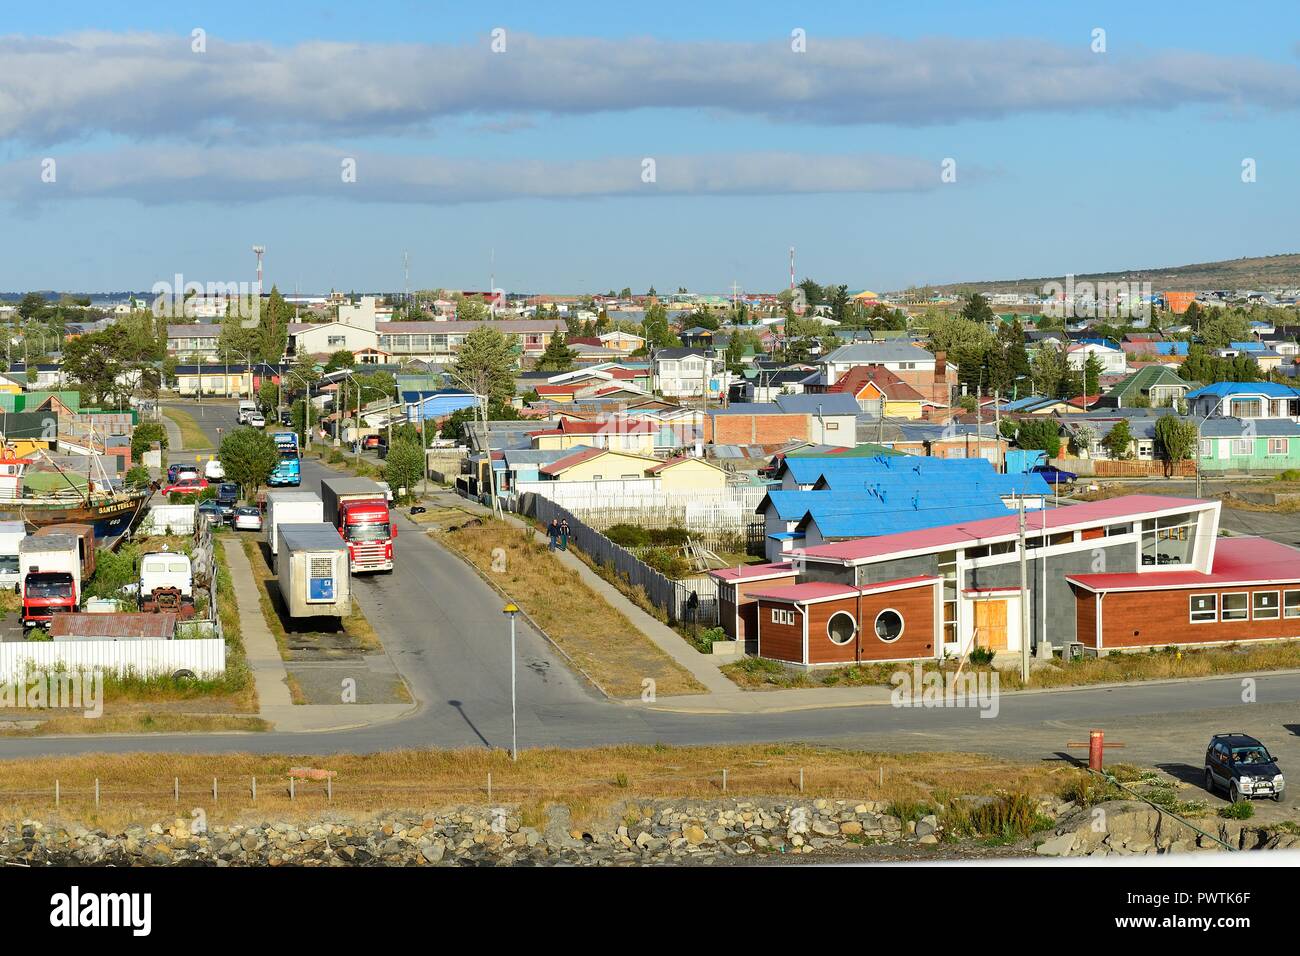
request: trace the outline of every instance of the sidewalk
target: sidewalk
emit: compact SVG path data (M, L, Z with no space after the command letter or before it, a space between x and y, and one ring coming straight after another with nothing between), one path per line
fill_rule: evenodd
M417 705L412 703L382 704L294 705L286 682L287 672L275 641L262 615L257 586L245 552L237 543L224 549L231 574L247 661L254 677L260 716L272 724L277 732L319 732L349 729L399 718L413 712Z
M740 692L735 684L723 675L711 656L700 654L676 632L634 604L614 586L602 578L586 563L569 551L553 551L553 555L565 566L577 572L583 583L621 613L660 649L686 670L707 689L709 695L693 695L672 700L715 700L714 695L727 695ZM485 516L491 515L491 509L448 490L439 489L432 492L430 498L440 505L457 508ZM510 513L503 513L504 520L521 529L527 526L523 520ZM549 544L545 534L537 530L535 537L540 543Z

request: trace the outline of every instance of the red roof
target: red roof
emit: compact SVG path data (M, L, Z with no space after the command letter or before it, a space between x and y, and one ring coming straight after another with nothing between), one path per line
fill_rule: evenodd
M883 366L854 366L843 374L827 391L832 393L846 392L855 396L859 395L868 384L872 384L889 399L909 401L924 401L924 396L894 373Z
M749 565L736 568L725 568L710 572L710 576L732 582L738 578L745 579L781 576L789 575L794 573L794 566L789 563L768 563L770 564Z
M1015 536L1018 532L1018 515L1009 511L1008 515L927 529L833 543L804 549L801 553L808 557L851 562L866 561L897 553L930 551L945 547L974 545L981 539ZM1029 532L1097 523L1189 508L1210 503L1205 500L1155 495L1130 495L1032 512L1025 517Z
M1101 398L1100 394L1088 396L1078 396L1073 398L1067 399L1067 404L1072 406L1086 409L1095 404Z
M936 577L923 575L896 579L858 587L850 585L827 582L806 582L753 593L752 597L797 603L809 603L817 601L842 597L853 597L914 586L932 585L942 579Z
M541 467L539 471L545 474L557 474L574 466L590 459L607 453L607 449L594 448L578 452Z
M1243 585L1249 583L1300 582L1300 550L1268 539L1249 537L1216 538L1212 570L1205 574L1194 571L1158 571L1123 573L1068 575L1066 579L1093 591L1166 589Z

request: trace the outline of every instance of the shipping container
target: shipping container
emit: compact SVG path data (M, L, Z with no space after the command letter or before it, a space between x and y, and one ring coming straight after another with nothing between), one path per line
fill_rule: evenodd
M314 493L307 491L277 490L266 493L266 519L264 523L271 554L277 556L279 547L277 530L280 525L291 523L296 524L323 522L323 503L320 497Z

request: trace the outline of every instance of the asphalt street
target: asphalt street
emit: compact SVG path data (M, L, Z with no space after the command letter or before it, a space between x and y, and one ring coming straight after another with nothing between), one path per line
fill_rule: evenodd
M1025 759L1060 759L1069 742L1086 741L1088 730L1098 727L1126 747L1116 759L1162 767L1191 780L1198 779L1205 742L1214 731L1245 731L1265 740L1287 769L1300 766L1300 674L1260 675L1252 703L1243 703L1243 678L1000 695L996 716L985 717L975 708L900 708L878 705L739 715L674 714L640 702L608 702L570 671L546 641L520 621L518 682L520 747L579 747L627 743L708 744L798 740L877 750L962 750ZM301 754L359 753L406 747L509 747L511 723L508 628L498 595L472 570L403 517L398 517L397 562L393 573L359 578L353 590L420 705L409 718L352 730L310 734L279 733L0 738L0 758L86 752L277 752ZM235 426L233 405L184 406L210 434ZM329 469L305 459L303 488L315 490Z

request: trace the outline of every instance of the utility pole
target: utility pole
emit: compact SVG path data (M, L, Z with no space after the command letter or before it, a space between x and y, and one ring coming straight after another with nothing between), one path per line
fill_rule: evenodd
M1029 604L1027 558L1027 549L1024 502L1023 493L1018 496L1018 520L1020 567L1021 648L1021 675L1022 683L1027 684L1029 679L1030 659L1030 638L1031 616Z

